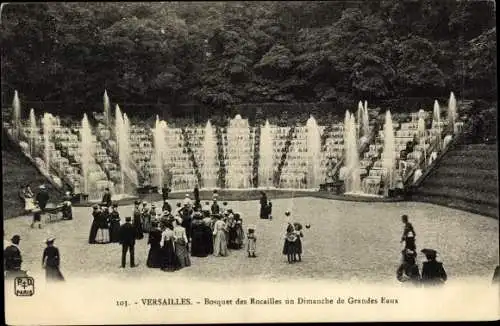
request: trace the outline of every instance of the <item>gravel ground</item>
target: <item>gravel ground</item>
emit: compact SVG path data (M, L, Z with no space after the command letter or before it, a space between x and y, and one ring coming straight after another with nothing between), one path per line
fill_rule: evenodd
M273 220L259 220L258 215L258 201L229 202L229 207L242 214L244 225L252 224L257 227L257 258L248 259L245 250L231 251L229 257L192 258L192 266L174 273L187 277L208 280L242 278L276 280L289 280L293 278L304 278L346 281L390 281L395 279L395 271L399 264L401 247L400 240L403 227L399 216L408 214L417 234L417 249L433 248L439 251L438 260L443 262L450 278L481 277L490 279L499 258L498 221L491 218L430 204L409 202L389 203L370 203L337 201L313 198L273 199ZM30 229L31 215L4 221L5 238L9 238L14 234L20 234L23 259L23 269L36 276L42 273L41 260L45 239L54 235L62 257L62 271L67 279L84 276L129 277L161 276L169 273L148 269L145 265L148 250L147 236L136 245L136 262L140 266L134 269L120 269L121 248L118 244L92 245L87 244L91 221L90 208L74 207L74 220L44 225L43 229ZM304 231L303 245L304 251L302 263L288 264L282 252L286 219L284 212L291 209L294 222L311 223L311 228ZM132 206L119 207L121 217L132 214ZM418 259L421 264L423 258L420 254ZM175 207L175 200L170 203Z

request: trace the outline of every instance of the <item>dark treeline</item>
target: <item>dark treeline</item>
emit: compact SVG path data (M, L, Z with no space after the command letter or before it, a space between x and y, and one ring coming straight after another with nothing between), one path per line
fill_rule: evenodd
M9 105L15 88L20 92L22 102L57 103L58 111L96 110L106 88L113 103L119 103L126 112L139 105L127 107L127 103L145 103L153 111L167 110L171 116L201 110L206 114L230 110L247 103L297 103L322 102L351 107L361 99L374 103L409 98L446 98L451 90L460 98L496 100L496 21L493 1L387 1L241 2L93 3L70 3L8 4L4 6L1 19L2 29L2 105Z

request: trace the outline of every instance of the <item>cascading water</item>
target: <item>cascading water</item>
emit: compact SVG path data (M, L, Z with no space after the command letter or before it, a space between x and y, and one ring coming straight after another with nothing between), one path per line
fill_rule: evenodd
M124 120L120 109L118 105L116 105L115 110L115 133L117 148L118 155L120 167L120 190L123 195L125 192L125 172L127 165L128 161L127 159L126 144L125 144L127 136L125 132Z
M106 89L103 96L104 116L104 120L106 124L106 126L110 127L110 101Z
M155 157L155 161L156 169L157 173L155 173L156 179L156 184L161 193L162 192L164 171L163 172L164 160L164 153L166 146L165 136L165 132L164 128L166 127L166 123L164 121L160 121L157 115L155 124L155 128L153 132L154 141Z
M457 113L457 105L455 97L453 92L451 92L450 95L448 106L448 120L449 124L453 127L453 130L455 130L455 125Z
M44 113L42 120L43 127L44 147L44 159L46 166L47 171L51 170L50 169L50 138L53 128L52 124L53 120L53 119L52 115L48 113Z
M251 164L252 158L250 132L249 124L247 119L242 119L241 115L237 114L235 118L230 120L227 130L228 149L228 158L229 162L226 176L227 188L249 188L251 183L251 178L252 168Z
M219 162L218 161L218 157L217 140L214 128L213 128L209 119L205 127L203 145L203 157L201 169L203 188L215 188L217 185L217 175Z
M92 144L93 141L92 136L90 125L86 114L84 114L81 125L80 136L80 143L81 165L82 169L83 189L83 194L89 194L92 188L91 186L90 169L93 159L92 155L93 151Z
M364 113L364 109L362 101L359 101L358 104L358 108L356 116L357 119L356 120L358 123L358 138L360 138L364 135L363 131L363 124L362 124L364 120L363 117Z
M345 185L345 193L350 193L355 194L361 192L361 184L359 166L359 158L358 143L356 137L356 123L354 115L351 115L348 110L346 113L344 124L345 164L347 171L344 181Z
M273 184L273 171L274 155L272 145L272 140L271 127L268 120L266 120L265 125L261 129L259 151L259 187L271 187Z
M321 137L319 128L317 122L311 115L306 124L307 130L307 143L308 165L308 187L312 189L319 188L321 182L320 173L320 163L321 141Z
M14 95L13 102L12 107L13 105L13 115L12 120L14 131L14 133L15 137L19 137L20 128L21 114L21 107L19 98L17 90L16 90Z
M395 163L395 138L394 133L393 124L390 111L388 109L385 116L384 133L384 141L382 157L382 167L386 172L386 194L389 189L393 188L394 179Z
M37 143L39 131L37 126L35 110L32 108L30 111L30 132L31 130L30 137L30 152L33 158L35 156Z

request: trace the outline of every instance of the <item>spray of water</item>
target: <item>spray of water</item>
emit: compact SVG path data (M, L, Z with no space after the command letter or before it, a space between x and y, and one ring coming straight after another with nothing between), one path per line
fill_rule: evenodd
M36 148L36 144L38 137L39 131L37 126L35 110L32 108L30 111L30 132L31 130L30 139L30 152L33 157L35 156Z
M90 125L86 114L84 114L81 125L80 136L80 145L81 165L82 169L83 189L83 194L89 194L92 188L91 185L90 170L93 159L92 154L93 153L92 142L93 141L92 136Z
M359 166L359 157L358 144L356 136L356 123L354 115L351 115L348 110L346 112L344 124L344 135L345 165L347 169L347 172L344 180L346 193L361 193L361 186Z
M457 111L457 104L454 93L452 92L451 91L448 106L448 120L450 125L454 127L455 126Z
M368 108L368 104L366 100L364 103L364 108L363 121L362 126L363 124L363 136L367 137L368 138L370 133L369 118Z
M44 145L44 160L48 171L50 168L50 143L51 145L50 139L53 128L52 121L53 123L53 118L51 114L49 113L44 113L42 120L43 127Z
M218 167L217 146L217 141L215 131L209 119L205 127L203 146L203 157L201 169L202 179L204 188L214 188L216 187Z
M107 126L110 126L110 101L106 89L103 96L104 112L104 119Z
M310 116L306 123L307 131L307 143L308 165L308 187L312 189L319 188L321 182L320 167L321 138L320 131L317 122L313 116Z
M260 139L259 154L259 179L258 177L260 187L271 187L273 184L273 171L274 157L272 145L272 138L271 127L268 120L266 120L265 125L261 129Z
M384 144L382 156L382 166L386 172L386 189L393 188L394 179L395 161L395 141L393 125L391 114L389 110L387 110L385 118L384 131Z
M19 134L20 127L21 113L21 107L19 98L17 90L16 89L14 96L12 105L13 109L13 117L12 121L16 136L20 135Z
M162 190L164 173L163 169L164 163L164 153L166 145L165 141L165 137L164 128L166 124L162 121L160 121L158 115L156 117L155 127L153 131L154 142L155 158L156 171L155 176L156 185L161 192Z

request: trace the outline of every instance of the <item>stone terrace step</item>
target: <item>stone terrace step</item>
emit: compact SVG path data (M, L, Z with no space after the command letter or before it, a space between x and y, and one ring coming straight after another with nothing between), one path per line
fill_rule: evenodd
M498 193L498 183L496 179L491 178L486 180L477 178L471 178L467 176L462 177L458 177L448 176L449 177L441 176L432 176L424 182L426 187L440 187L444 185L448 187L469 189L471 190L475 190L479 192L485 192Z
M478 204L498 205L498 194L489 192L479 192L475 190L471 189L463 188L456 188L443 185L435 185L431 184L423 188L418 190L417 193L418 195L439 196L450 198L455 198L466 201L480 203Z
M443 159L436 168L438 169L441 167L455 167L475 169L488 170L497 170L498 168L497 160L490 159L486 159L486 161L483 157L465 156L447 156L443 158Z
M499 219L498 210L498 205L479 204L464 200L456 198L451 198L437 195L432 195L418 194L412 197L412 199L415 200L427 202L435 204L463 210L492 217Z
M498 176L498 170L496 169L493 170L489 169L475 169L471 170L470 167L461 165L457 167L449 166L442 166L437 169L431 173L431 177L450 176L448 177L457 176L457 177L464 176L468 176L471 178L487 179L492 178L497 182Z

